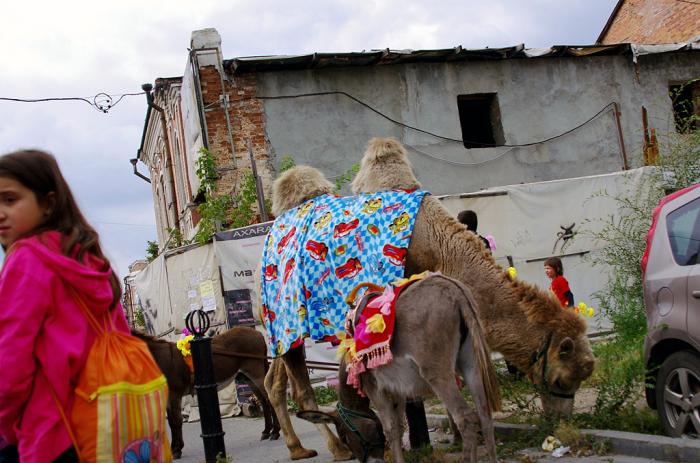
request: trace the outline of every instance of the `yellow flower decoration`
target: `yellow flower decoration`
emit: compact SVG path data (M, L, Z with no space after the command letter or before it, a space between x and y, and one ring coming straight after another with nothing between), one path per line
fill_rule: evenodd
M412 275L408 278L401 278L394 281L393 284L396 287L402 286L406 284L415 280L418 280L423 279L428 276L431 272L429 271L425 271L419 274L414 274Z
M187 357L191 355L191 351L190 342L194 337L193 335L189 335L184 338L179 340L178 340L176 344L178 349L179 349L184 357Z
M595 309L592 307L587 306L584 302L580 302L574 309L575 313L579 314L585 317L593 317L595 314Z
M356 348L354 339L350 336L349 336L344 332L339 332L335 334L341 341L337 348L336 354L336 358L340 359L344 356L348 356L345 358L351 359L355 357L356 353Z
M508 276L511 280L515 280L517 277L517 268L510 266L507 271Z
M383 333L386 328L386 324L383 315L378 313L366 320L366 331L372 333Z

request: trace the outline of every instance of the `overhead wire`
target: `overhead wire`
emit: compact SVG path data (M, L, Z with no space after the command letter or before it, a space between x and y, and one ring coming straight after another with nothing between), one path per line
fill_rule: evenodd
M93 96L89 97L61 97L39 98L32 99L5 97L0 97L0 101L6 101L28 103L38 103L58 101L82 101L88 104L100 112L106 113L120 103L124 97L142 95L146 92L114 94L114 95L102 92L100 92Z

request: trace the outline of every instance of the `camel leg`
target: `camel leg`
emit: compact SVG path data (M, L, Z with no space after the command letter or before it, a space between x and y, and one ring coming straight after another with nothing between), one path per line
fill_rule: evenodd
M287 407L286 395L287 391L287 373L282 358L278 357L273 360L269 370L265 378L265 387L271 403L275 411L285 439L285 443L289 450L290 454L290 459L295 460L316 457L317 451L303 448L292 426Z
M171 447L173 459L180 459L182 454L182 450L184 446L182 431L183 420L182 415L182 407L181 402L182 398L182 394L176 394L171 391L168 399L167 416L169 426L171 430L172 438Z
M370 399L371 403L375 406L382 425L385 436L389 445L394 463L405 463L403 455L402 440L404 428L403 428L405 408L405 398L396 398L384 392L368 388L364 389Z
M291 382L294 399L302 410L318 410L305 361L303 348L295 348L287 352L283 357L287 370L288 375ZM325 436L328 448L333 455L335 461L342 461L349 460L354 458L352 453L330 429L326 424L316 424L317 429Z

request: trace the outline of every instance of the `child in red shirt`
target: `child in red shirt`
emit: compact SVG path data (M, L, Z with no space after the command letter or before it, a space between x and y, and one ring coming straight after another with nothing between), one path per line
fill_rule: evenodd
M550 291L552 291L560 302L563 307L573 307L573 295L570 290L569 283L563 275L563 266L560 258L556 257L551 257L545 260L544 265L545 274L552 280L550 287Z

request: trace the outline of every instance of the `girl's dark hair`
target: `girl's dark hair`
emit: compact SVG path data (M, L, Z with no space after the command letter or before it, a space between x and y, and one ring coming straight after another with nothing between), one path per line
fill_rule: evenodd
M64 178L54 157L46 152L35 150L22 150L0 156L0 176L14 179L33 192L40 204L45 205L49 194L53 192L53 205L45 222L23 237L34 235L51 230L56 230L62 234L61 253L83 263L87 253L94 255L105 262L100 271L112 270L110 263L101 250L98 233L88 223L81 212L67 183ZM121 286L113 270L110 276L113 298L110 308L114 308L121 297Z
M563 269L563 265L561 259L558 257L549 257L551 258L547 258L544 262L544 266L548 266L552 268L555 272L557 276L562 276L564 272Z

